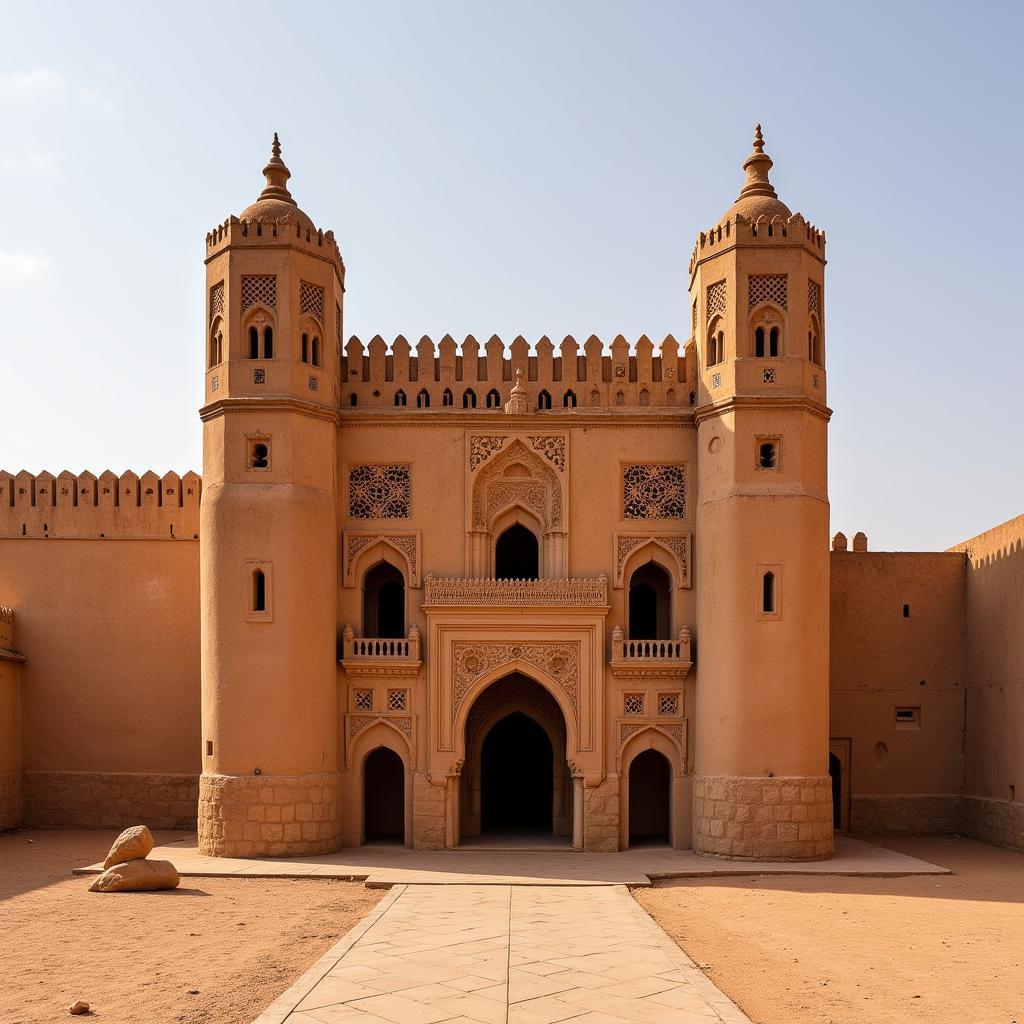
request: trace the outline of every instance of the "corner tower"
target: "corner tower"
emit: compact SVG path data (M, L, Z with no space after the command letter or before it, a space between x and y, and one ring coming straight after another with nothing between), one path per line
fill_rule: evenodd
M336 648L337 597L336 456L344 266L332 233L318 230L286 188L289 177L276 133L263 191L256 202L212 231L206 238L207 315L204 426L204 484L201 502L201 625L203 758L198 825L200 850L211 855L299 855L336 850L340 841L337 783L338 722Z
M695 419L698 425L699 499L697 508L698 626L700 674L697 690L693 844L697 851L733 857L815 859L832 853L832 810L828 762L829 510L827 492L827 423L823 336L825 236L780 201L768 177L772 165L757 125L752 153L743 164L747 179L736 202L711 231L700 235L690 263L691 314L699 367Z

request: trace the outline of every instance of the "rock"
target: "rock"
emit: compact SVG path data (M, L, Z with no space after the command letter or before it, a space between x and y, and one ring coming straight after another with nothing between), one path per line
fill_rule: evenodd
M142 859L135 859L111 867L98 876L90 886L89 892L116 892L153 891L173 889L179 885L179 876L173 864L168 861L153 861Z
M153 836L147 826L141 825L126 829L119 835L110 849L104 862L104 869L132 860L146 858L154 846Z
M78 1000L68 1008L69 1015L80 1015L89 1013L90 1009L90 1004L87 1002Z

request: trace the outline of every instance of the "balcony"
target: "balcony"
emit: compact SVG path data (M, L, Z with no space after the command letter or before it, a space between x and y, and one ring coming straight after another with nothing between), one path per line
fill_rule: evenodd
M546 607L605 608L608 603L608 578L603 575L595 578L517 579L457 578L426 577L424 606L437 608L486 607Z
M372 638L356 637L352 626L345 626L343 633L343 654L341 663L348 676L386 676L392 678L404 676L417 676L421 663L421 642L419 629L413 624L406 638Z
M612 652L610 667L615 678L650 678L684 680L692 666L691 647L691 633L688 627L682 627L676 640L637 640L625 639L622 628L617 626L612 631Z

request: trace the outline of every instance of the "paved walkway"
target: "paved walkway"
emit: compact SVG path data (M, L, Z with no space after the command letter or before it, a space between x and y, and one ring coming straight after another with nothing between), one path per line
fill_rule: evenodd
M706 978L634 901L624 886L523 886L495 885L400 885L259 1018L256 1024L551 1024L564 1021L574 1024L751 1024L750 1019Z
M555 885L619 885L646 886L658 879L723 875L779 874L892 876L914 874L948 874L948 869L848 837L836 837L836 855L829 860L809 863L781 862L738 862L701 856L690 850L675 850L665 847L638 848L618 853L590 853L561 850L540 851L479 849L420 851L397 847L364 847L343 849L337 853L303 858L211 858L198 853L195 835L160 833L152 858L172 860L182 876L313 877L365 880L368 887L389 887L396 884ZM82 875L103 870L99 863L76 869Z

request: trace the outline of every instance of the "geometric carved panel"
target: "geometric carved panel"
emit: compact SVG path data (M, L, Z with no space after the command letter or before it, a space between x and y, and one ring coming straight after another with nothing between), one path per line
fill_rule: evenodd
M411 467L407 465L356 465L349 468L349 506L348 513L351 518L370 519L406 519L411 517Z
M631 464L623 466L623 519L682 519L686 517L685 496L685 473L683 464Z
M770 301L784 310L788 308L787 274L777 274L775 275L750 275L748 286L748 308L753 308L762 302Z

